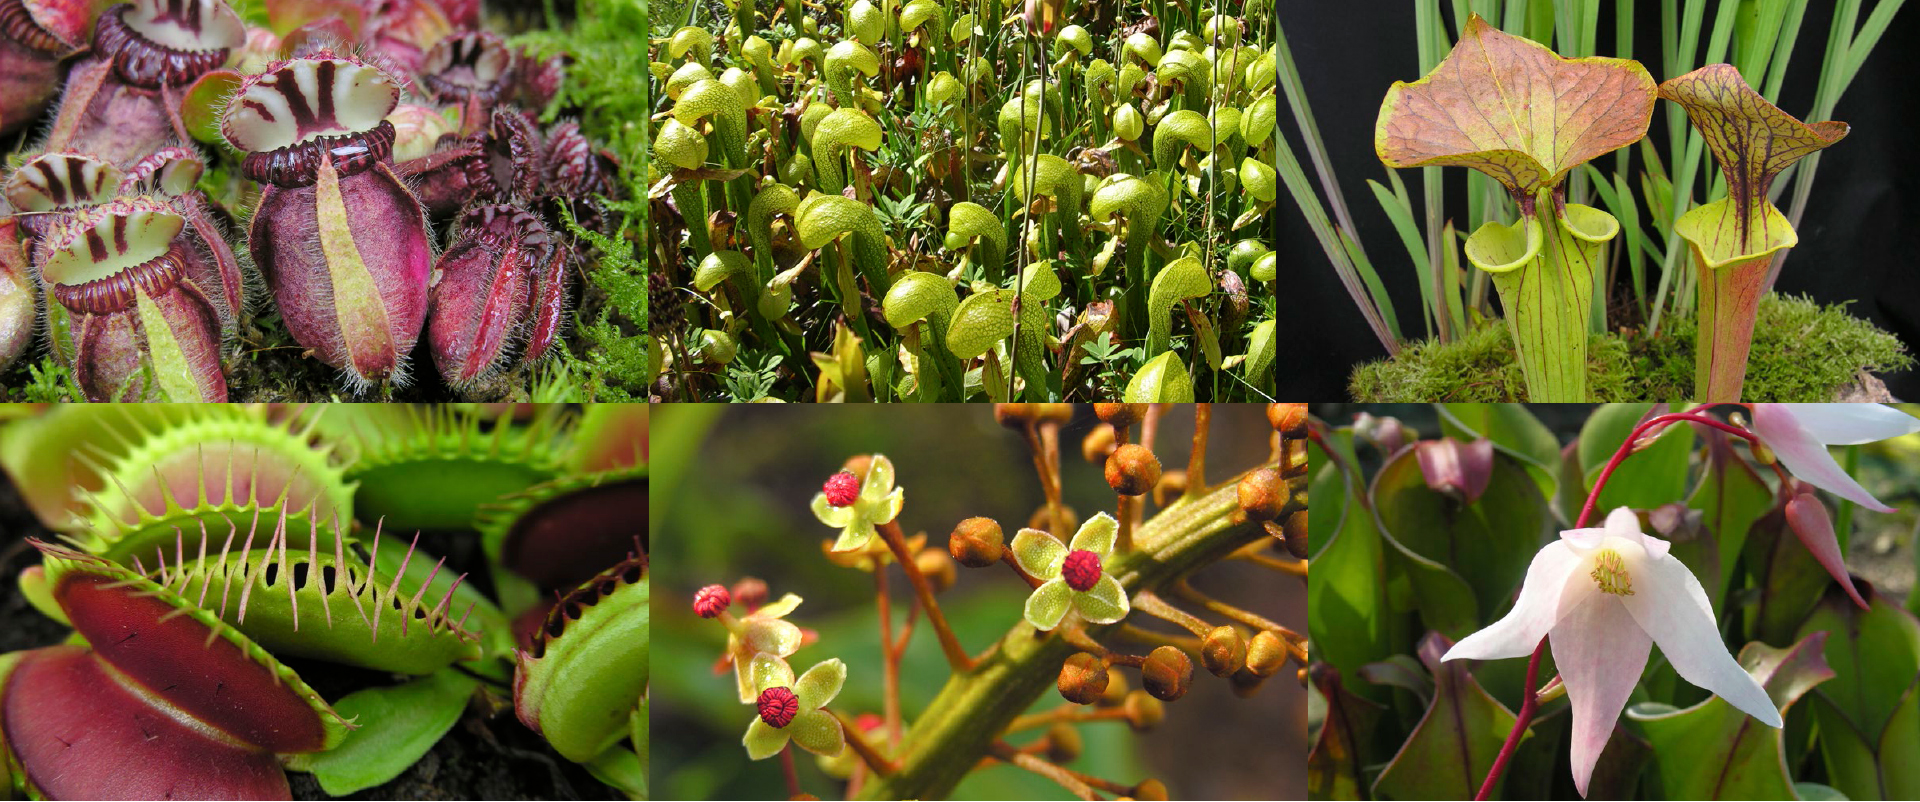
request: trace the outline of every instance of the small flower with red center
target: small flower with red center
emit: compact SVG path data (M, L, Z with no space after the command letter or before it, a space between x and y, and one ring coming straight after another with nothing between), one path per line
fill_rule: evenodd
M842 529L831 551L844 552L864 548L875 536L875 527L892 522L898 515L904 504L904 489L894 487L894 467L885 456L875 454L870 462L864 482L859 485L857 493L851 492L851 485L859 480L851 473L843 471L830 478L813 500L812 508L817 518L824 524Z
M757 717L751 722L743 741L751 759L759 760L778 754L790 741L816 754L831 757L843 752L845 740L839 720L822 708L838 694L846 678L846 666L836 658L816 664L796 680L792 668L783 660L763 654L754 657L751 668L756 696Z
M753 685L751 667L754 660L763 655L775 659L782 659L793 654L806 641L806 634L796 625L782 619L801 604L802 598L790 592L777 601L762 606L745 616L736 617L729 612L730 595L723 586L711 585L697 592L694 603L695 612L705 618L717 618L729 631L725 662L731 662L735 670L739 702L754 703L759 692Z
M696 593L693 605L693 609L699 617L709 619L716 617L727 610L731 603L731 596L728 590L720 585L710 585L701 589Z
M1011 545L1017 564L1027 573L1045 582L1030 595L1025 608L1025 619L1039 630L1052 630L1058 626L1069 610L1077 610L1089 623L1104 624L1119 621L1130 611L1130 603L1120 583L1104 571L1103 560L1112 552L1117 532L1117 522L1109 514L1100 513L1085 522L1065 546L1049 532L1024 527L1015 535Z

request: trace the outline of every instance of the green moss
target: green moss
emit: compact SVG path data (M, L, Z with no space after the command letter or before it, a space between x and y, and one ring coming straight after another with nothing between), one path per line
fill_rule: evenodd
M1843 311L1846 304L1823 306L1808 299L1774 294L1762 299L1743 394L1745 401L1832 401L1836 390L1854 381L1859 371L1881 373L1908 369L1914 360L1895 336ZM1396 357L1360 365L1350 377L1349 392L1358 401L1444 401L1495 402L1521 400L1525 383L1514 357L1512 342L1504 325L1494 320L1455 342L1420 341L1409 345ZM1682 400L1692 396L1694 329L1692 318L1675 318L1667 329L1672 336L1648 338L1639 332L1599 334L1590 341L1589 378L1595 401Z

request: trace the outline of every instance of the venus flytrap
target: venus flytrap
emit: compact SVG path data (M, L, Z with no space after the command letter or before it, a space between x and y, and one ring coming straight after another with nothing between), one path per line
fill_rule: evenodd
M1395 82L1382 105L1374 136L1377 154L1388 167L1455 165L1471 167L1497 180L1519 207L1522 218L1511 225L1489 222L1467 240L1466 255L1475 265L1493 275L1533 401L1586 401L1587 325L1599 269L1599 251L1617 232L1620 224L1607 212L1567 202L1563 182L1580 164L1643 138L1654 104L1653 78L1635 61L1601 57L1566 59L1531 41L1500 32L1475 15L1451 53L1425 77L1413 83Z
M1732 64L1713 64L1661 84L1658 95L1682 106L1721 166L1729 195L1679 216L1673 231L1689 242L1698 276L1695 395L1708 402L1739 402L1759 300L1772 281L1768 271L1780 253L1798 243L1794 228L1767 195L1774 179L1794 163L1839 141L1849 130L1843 122L1804 123L1773 105L1752 89Z

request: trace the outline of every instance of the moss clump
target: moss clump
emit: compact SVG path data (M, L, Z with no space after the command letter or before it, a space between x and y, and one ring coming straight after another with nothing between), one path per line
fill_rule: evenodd
M1752 402L1817 402L1833 400L1838 389L1854 381L1860 371L1875 373L1907 369L1914 361L1895 336L1843 311L1846 304L1823 306L1805 298L1770 294L1760 304L1743 396ZM1499 402L1523 400L1525 385L1508 331L1500 322L1488 322L1456 342L1421 341L1409 345L1396 357L1360 365L1351 376L1349 390L1355 400L1366 402L1402 402L1425 401ZM1589 343L1589 382L1595 401L1683 400L1693 396L1694 323L1690 317L1673 319L1667 329L1673 336L1649 338L1640 331L1595 335Z

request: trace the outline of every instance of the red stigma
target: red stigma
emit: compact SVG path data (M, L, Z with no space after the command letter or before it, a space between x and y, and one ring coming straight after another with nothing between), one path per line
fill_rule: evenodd
M758 716L767 724L777 729L782 728L790 724L798 712L799 704L797 697L788 687L773 687L762 691L757 700Z
M860 486L859 480L852 472L842 471L835 474L826 481L823 491L832 507L846 507L852 505L858 497Z
M694 611L702 618L713 618L719 615L729 607L732 601L729 592L725 587L716 584L707 586L701 589L696 593L693 604Z
M1086 592L1094 586L1102 575L1100 555L1085 549L1072 551L1066 558L1062 566L1062 576L1068 586L1075 591Z

